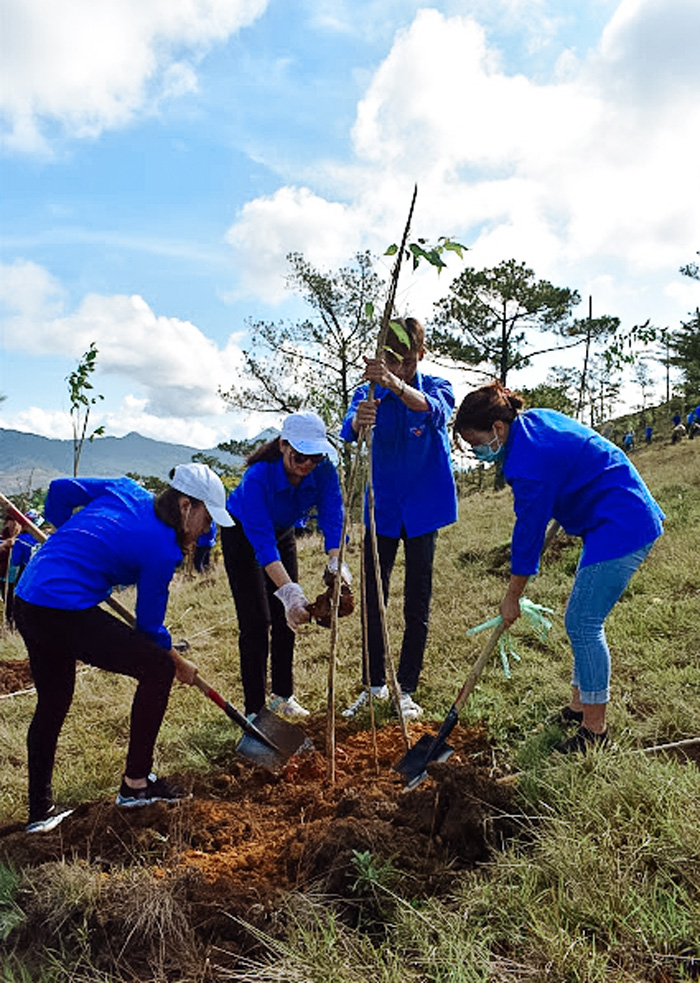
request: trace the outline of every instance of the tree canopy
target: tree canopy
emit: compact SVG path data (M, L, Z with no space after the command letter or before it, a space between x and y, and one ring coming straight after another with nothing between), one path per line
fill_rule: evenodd
M385 287L384 282L374 271L370 252L358 252L353 263L334 272L321 272L298 253L289 254L290 273L287 279L288 287L302 296L313 312L311 316L292 323L284 322L254 321L250 323L250 343L244 352L245 376L243 383L233 385L220 395L235 409L289 413L305 408L318 412L330 428L338 427L349 406L353 390L361 379L364 369L362 354L371 354L377 329L374 313Z
M484 364L504 382L512 369L525 367L534 356L553 349L549 347L538 351L525 345L531 328L562 333L565 326L570 326L572 308L581 301L578 291L563 287L556 287L546 280L536 280L534 272L523 263L511 258L490 269L478 270L468 267L451 283L449 295L436 303L437 312L430 338L431 349L455 361L477 367Z

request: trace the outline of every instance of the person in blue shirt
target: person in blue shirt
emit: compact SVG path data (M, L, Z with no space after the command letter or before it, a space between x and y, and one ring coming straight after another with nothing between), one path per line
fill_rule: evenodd
M581 724L576 734L556 747L564 753L583 751L595 743L607 743L606 706L609 701L610 655L604 631L605 620L657 538L662 534L663 513L625 453L593 430L551 409L532 409L522 413L523 401L497 381L467 394L458 411L454 431L472 445L473 452L481 461L501 461L505 480L512 486L516 519L511 541L511 577L499 610L507 628L520 616L519 601L529 577L536 573L549 519L554 518L568 534L582 537L583 549L564 617L574 659L571 702L559 715L560 722Z
M432 589L432 571L438 529L457 520L457 504L447 427L454 405L454 393L448 380L418 372L418 365L425 353L423 325L415 318L396 319L410 340L410 348L392 337L391 347L381 359L366 359L365 383L356 390L340 431L344 440L353 442L364 427L372 427L372 468L378 553L384 601L388 600L390 580L399 544L403 540L405 561L404 602L404 630L397 676L401 691L401 709L405 720L417 719L423 712L413 698L419 682L426 647ZM369 526L369 504L365 499L365 559L369 668L369 680L362 673L365 686L369 682L374 698L387 699L389 695L385 680L385 655ZM368 700L366 688L343 715L352 717ZM368 399L370 382L376 383L373 401Z
M197 669L173 648L171 637L164 625L170 579L183 556L213 520L223 525L233 522L225 509L225 492L220 480L205 464L185 464L174 469L170 486L156 498L130 478L67 478L52 481L46 498L45 516L57 529L30 560L16 591L15 621L26 645L38 700L27 738L29 771L29 832L49 831L68 814L54 807L51 784L59 733L72 702L77 659L108 671L133 676L138 682L132 705L129 748L116 805L128 807L181 798L183 792L151 774L154 745L165 712L174 675L181 683L193 684ZM99 607L116 585L137 585L135 629Z
M246 715L257 714L266 702L268 658L271 671L270 709L291 720L307 717L308 713L293 693L293 656L296 629L310 620L306 597L299 583L295 528L315 507L332 573L337 571L337 557L342 534L343 506L338 474L329 457L336 456L320 416L306 410L285 417L280 436L259 447L247 460L241 483L228 496L227 507L237 524L221 532L223 557L238 617L240 664ZM345 563L340 574L347 583L352 578Z
M200 573L204 573L208 571L210 567L211 557L211 551L216 542L218 532L218 528L215 522L212 522L210 527L203 535L198 538L195 548L193 561L195 570Z

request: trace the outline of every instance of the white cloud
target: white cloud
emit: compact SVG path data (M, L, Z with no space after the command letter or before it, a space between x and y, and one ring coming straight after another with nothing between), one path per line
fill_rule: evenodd
M305 188L283 188L271 196L258 198L246 204L236 222L228 231L226 239L233 246L240 275L240 284L242 293L256 293L270 302L276 302L286 297L285 276L290 271L285 257L291 252L302 252L311 263L332 266L347 260L349 242L357 241L361 233L360 217L357 212L342 204L324 200Z
M173 97L193 90L197 82L192 64L208 47L251 23L265 11L268 0L50 0L3 0L2 50L0 54L0 112L6 121L6 148L24 152L49 152L48 126L57 124L69 137L95 137L103 130L124 125L138 113L164 96ZM190 61L179 56L187 50Z
M280 279L280 257L289 249L301 250L319 266L332 268L342 247L342 261L364 246L376 249L398 236L414 179L420 188L413 234L457 236L473 248L466 261L475 266L491 265L512 256L527 262L541 276L582 290L606 276L612 312L637 322L663 317L675 295L669 286L678 279L678 266L695 253L700 222L700 200L696 194L700 72L696 40L700 33L700 7L695 0L622 0L597 46L583 55L567 51L548 80L508 72L483 27L473 17L445 14L434 9L419 9L409 27L400 29L359 104L352 136L355 156L351 166L323 170L326 187L334 175L340 205L290 186L246 206L227 236L245 258L245 286L268 291L272 275ZM435 279L435 297L445 292L445 283ZM343 6L326 5L326 14L343 12Z
M225 405L218 395L219 386L228 388L240 369L242 355L234 337L221 349L191 322L155 314L141 296L105 296L94 294L87 295L75 311L64 313L64 304L56 301L61 286L46 271L32 263L20 262L0 269L0 281L5 285L2 299L9 314L2 323L6 348L38 354L49 351L78 359L94 340L99 353L97 363L99 371L126 379L139 387L145 401L141 410L155 417L188 419L225 413Z

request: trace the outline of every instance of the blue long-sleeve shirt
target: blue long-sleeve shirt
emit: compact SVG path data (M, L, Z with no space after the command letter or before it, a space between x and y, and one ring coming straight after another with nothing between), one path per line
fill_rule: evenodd
M380 535L398 538L404 528L409 539L424 534L457 521L457 503L447 427L455 402L451 383L441 378L417 372L410 386L423 394L428 404L427 411L412 411L389 389L376 384L374 397L380 400L372 436L372 457L376 528ZM351 423L359 404L367 399L369 386L366 382L356 390L341 429L341 437L348 442L358 439ZM369 520L367 499L365 505L365 521Z
M583 538L582 566L623 556L653 541L661 534L664 515L635 468L623 451L591 429L556 411L544 409L532 409L518 416L511 425L505 448L503 474L513 490L516 519L511 546L511 570L513 574L529 576L537 572L547 524L550 518L555 518L567 533Z
M17 595L32 604L67 610L81 610L97 605L108 597L115 585L137 585L136 626L164 648L171 648L171 636L163 624L167 606L169 585L176 567L183 557L174 530L155 516L153 495L129 478L66 478L54 480L50 485L45 507L45 516L57 529L34 555L20 579Z
M318 523L324 535L325 551L339 547L342 533L343 506L338 475L332 463L326 457L296 486L291 484L284 469L283 458L271 462L259 461L246 469L240 483L230 494L227 501L227 510L241 525L254 550L257 562L263 567L281 559L277 544L277 536L294 526L316 506Z

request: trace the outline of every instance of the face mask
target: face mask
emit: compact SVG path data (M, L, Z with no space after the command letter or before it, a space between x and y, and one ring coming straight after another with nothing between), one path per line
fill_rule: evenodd
M492 440L486 443L472 446L472 451L478 460L485 463L491 463L501 460L503 456L504 446L500 443L499 439L496 435ZM499 444L494 450L493 445L494 441Z

